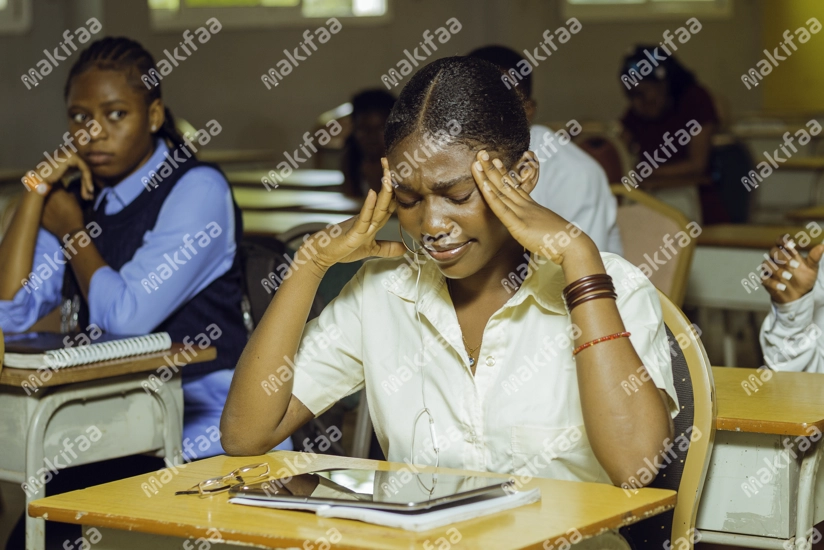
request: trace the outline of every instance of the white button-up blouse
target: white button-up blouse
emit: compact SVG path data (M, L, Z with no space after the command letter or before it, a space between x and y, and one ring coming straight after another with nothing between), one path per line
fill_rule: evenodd
M293 394L317 416L342 398L365 387L371 418L384 455L391 461L465 469L609 483L609 478L595 457L586 436L572 350L575 331L561 296L565 283L561 267L540 257L532 260L529 268L510 276L524 283L516 290L512 281L502 281L513 294L506 304L490 318L483 335L476 373L472 375L459 324L444 278L432 262L405 258L369 260L320 316L306 325L296 359ZM678 414L678 400L673 386L670 353L656 289L638 269L615 254L601 253L618 295L617 305L633 345L650 375L628 381L627 388L650 382L670 395L670 414Z

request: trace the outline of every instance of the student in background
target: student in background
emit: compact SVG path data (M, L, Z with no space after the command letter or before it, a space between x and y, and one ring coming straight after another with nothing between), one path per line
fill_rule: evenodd
M685 146L674 145L676 150L666 149L672 155L648 176L655 179L653 187L641 182L640 187L684 212L687 217L700 223L721 223L729 220L719 193L711 184L699 186L693 181L708 177L710 170L711 139L719 124L719 118L709 92L697 82L696 77L673 56L669 56L651 72L641 77L638 83L622 85L630 105L621 120L624 131L622 137L632 152L642 161L645 152L654 155L662 146L666 132L673 136L680 130L688 130L688 122L695 120L702 128ZM637 46L633 52L624 58L620 75L632 74L637 80L643 62L649 63L645 50L652 51L656 46ZM666 156L659 153L659 158Z
M70 134L77 135L92 128L89 140L78 139L61 153L68 159L53 170L40 169L41 185L33 178L0 245L0 328L9 333L33 329L72 332L94 325L109 333L128 336L167 331L174 342L186 342L195 351L207 343L218 348L217 360L183 367L184 417L184 447L205 435L185 458L201 458L223 452L218 439L218 424L235 365L247 339L241 312L242 276L237 244L242 232L241 217L226 180L218 169L198 161L176 130L170 111L163 105L160 83L147 88L140 77L156 67L153 57L138 43L126 38L103 38L82 52L70 71L64 92ZM66 187L60 182L69 171L79 171L81 177ZM46 273L46 257L58 259Z
M562 217L579 225L601 250L621 255L623 251L616 221L617 201L611 192L605 172L594 159L572 142L561 145L556 140L548 142L549 138L554 139L554 133L545 126L533 124L538 105L532 95L532 79L530 73L515 81L524 101L524 106L530 127L530 149L536 153L540 166L539 181L531 195L536 202L552 210ZM496 65L505 73L513 69L518 71L518 65L523 59L517 52L504 46L492 45L473 50L468 56L483 59Z
M351 114L352 132L345 141L341 168L344 174L344 192L350 196L365 197L369 189L380 191L382 171L380 160L384 153L384 127L395 100L391 94L382 89L373 89L360 92L351 99L353 109Z
M771 309L761 328L760 339L766 364L775 370L784 371L797 371L824 373L824 276L824 272L818 268L824 250L824 245L818 245L812 248L806 258L799 253L791 238L779 239L769 253L772 258L777 258L776 265L761 264L767 276L762 283L772 299Z

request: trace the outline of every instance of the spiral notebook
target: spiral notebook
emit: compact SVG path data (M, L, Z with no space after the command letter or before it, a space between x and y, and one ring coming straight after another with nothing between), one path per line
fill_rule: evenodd
M125 338L116 335L102 334L93 343L86 345L66 347L64 340L68 337L70 342L77 340L77 336L57 333L35 333L7 334L4 339L5 351L3 363L5 367L25 369L36 369L44 367L56 369L146 354L170 349L172 344L169 333L161 332L142 336Z

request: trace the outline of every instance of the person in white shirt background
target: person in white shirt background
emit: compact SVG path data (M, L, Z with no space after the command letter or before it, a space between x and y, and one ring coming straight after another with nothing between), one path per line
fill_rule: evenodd
M403 89L389 117L385 133L387 155L380 194L370 190L359 215L310 237L297 253L304 264L285 279L239 360L221 422L222 446L231 455L260 455L343 397L364 389L378 440L388 461L403 462L622 485L667 447L673 437L672 419L678 412L668 342L656 290L636 267L614 254L599 251L587 234L530 198L539 170L529 146L529 129L520 95L500 85L496 66L472 57L449 57L424 66ZM334 263L355 261L372 256L318 318L304 324L323 275ZM397 209L399 224L418 245L415 262L409 261L404 242L374 240L377 232ZM533 253L529 272L513 296L500 282L524 263L523 251ZM647 382L630 394L618 388L624 380L638 375ZM412 170L404 160L422 151L427 160ZM272 379L281 391L265 392L261 384ZM630 287L620 284L632 276L643 282Z
M774 261L762 263L763 273L767 275L762 281L772 300L771 309L761 328L760 340L766 364L774 370L824 373L824 340L821 336L824 328L824 274L819 268L819 263L824 251L824 243L813 247L805 258L800 254L794 241L786 236L778 240L769 254Z
M530 195L536 202L552 210L562 217L578 225L595 243L599 250L622 255L623 251L619 230L616 223L617 201L610 189L605 171L591 156L572 142L559 144L554 132L546 126L533 124L537 110L537 103L532 94L532 73L523 75L518 62L527 62L515 51L505 46L489 45L474 50L467 55L485 60L497 66L507 75L512 70L518 71L518 78L511 80L524 99L524 106L530 127L530 150L535 151L540 165L539 183ZM505 85L504 81L499 78L499 84Z

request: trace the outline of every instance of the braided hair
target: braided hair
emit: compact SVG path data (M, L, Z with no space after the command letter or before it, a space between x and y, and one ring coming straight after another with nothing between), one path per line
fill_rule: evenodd
M126 76L129 83L145 93L147 105L157 99L161 98L160 78L155 85L148 88L141 79L141 75L148 75L150 70L158 71L153 57L140 43L125 37L106 37L90 44L81 54L70 70L64 89L64 98L68 98L71 85L74 78L91 69L111 70L123 72ZM164 111L165 115L163 124L156 134L165 139L175 147L186 147L184 140L176 128L173 115L167 106Z
M522 99L518 92L503 85L498 67L484 60L472 57L453 56L437 60L424 67L414 75L403 89L389 116L385 131L385 142L387 154L412 133L438 133L459 123L460 132L453 136L451 142L466 145L475 150L486 148L500 152L507 167L513 165L529 149L530 133Z

